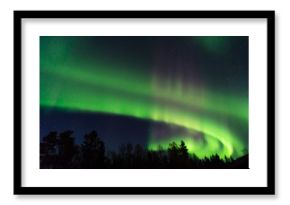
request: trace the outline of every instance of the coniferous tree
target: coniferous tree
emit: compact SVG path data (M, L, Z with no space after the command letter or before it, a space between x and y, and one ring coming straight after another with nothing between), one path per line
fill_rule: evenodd
M50 132L48 135L43 138L43 142L40 143L40 167L47 168L53 168L54 164L56 163L57 157L57 132Z
M86 168L100 168L104 166L105 158L105 146L103 142L98 136L97 132L96 131L92 131L91 133L85 135L83 143L81 147L83 158L83 166Z
M76 147L74 143L74 138L72 135L73 133L74 132L69 130L62 133L60 133L58 141L58 150L59 160L58 164L59 168L70 168L72 161L73 158L76 153Z
M178 162L178 151L179 153L178 144L177 146L176 142L171 142L169 145L168 149L169 161L169 165L170 167L174 167L177 166Z
M183 140L182 139L179 147L179 163L181 167L188 167L189 165L189 157L188 150Z
M183 140L181 140L181 143L179 149L180 154L181 158L187 160L189 155L188 154L188 150Z
M139 144L134 146L131 144L121 145L119 151L120 152L110 152L105 156L105 144L99 137L96 131L92 131L84 136L83 143L79 145L74 143L73 131L65 131L58 135L56 132L51 132L46 136L43 139L40 144L40 168L83 168L87 169L106 168L128 169L129 168L153 168L157 169L168 168L191 168L189 169L202 168L248 168L248 154L236 159L224 156L221 159L219 154L210 155L201 159L194 154L189 154L188 149L184 141L180 142L179 147L175 142L171 142L166 151L160 145L157 150L148 150Z
M138 145L135 145L134 150L134 155L133 153L134 159L134 164L135 168L141 168L143 166L144 162L144 151L141 145L140 144L136 144Z

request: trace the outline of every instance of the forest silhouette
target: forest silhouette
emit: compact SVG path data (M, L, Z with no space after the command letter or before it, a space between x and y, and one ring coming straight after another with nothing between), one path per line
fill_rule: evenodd
M56 132L51 132L41 140L40 145L40 168L43 169L248 169L248 153L238 159L228 158L221 159L217 154L206 158L200 159L194 154L189 154L185 143L181 140L179 144L175 142L170 143L167 149L164 149L160 146L157 151L149 150L140 145L124 144L120 146L118 151L106 151L105 144L98 135L96 131L93 131L85 135L81 144L76 144L73 135L73 131L69 130L59 134Z

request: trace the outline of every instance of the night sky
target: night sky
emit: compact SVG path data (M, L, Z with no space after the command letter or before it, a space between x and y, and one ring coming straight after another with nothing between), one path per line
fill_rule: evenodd
M156 150L160 144L166 149L170 142L174 141L178 143L183 140L191 153L195 153L200 158L217 154L221 157L241 157L248 149L248 37L244 36L229 37L225 36L132 36L92 36L88 37L84 36L40 36L40 138L45 137L51 130L61 132L69 129L74 131L77 143L81 143L83 135L95 129L105 143L107 150L116 150L122 143L140 144L149 149Z

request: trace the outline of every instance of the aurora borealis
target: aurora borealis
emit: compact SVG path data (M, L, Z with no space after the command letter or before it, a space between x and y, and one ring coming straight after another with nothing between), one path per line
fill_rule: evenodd
M131 141L133 132L135 137L134 142L144 144L149 150L157 150L159 146L167 147L170 142L183 140L190 153L202 158L216 154L222 157L241 157L248 148L248 37L238 36L231 37L221 36L179 36L174 37L156 36L109 36L105 37L97 36L40 36L40 86L41 136L46 131L66 126L84 130L96 126L100 134L107 143L113 146L121 142ZM75 120L69 119L70 114L81 120ZM96 120L92 122L92 116L96 116ZM143 128L138 128L135 122Z

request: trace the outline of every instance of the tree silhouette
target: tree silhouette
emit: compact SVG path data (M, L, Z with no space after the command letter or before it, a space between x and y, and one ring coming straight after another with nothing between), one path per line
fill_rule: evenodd
M223 159L217 154L206 157L202 159L198 158L195 154L189 154L188 149L184 141L180 141L179 147L176 142L171 142L167 148L168 149L163 149L160 145L156 151L143 148L140 144L134 146L130 143L121 145L118 152L111 151L105 154L105 145L95 130L85 135L81 144L75 144L73 134L71 130L60 133L58 136L57 132L51 132L41 140L40 145L40 168L46 169L50 168L59 169L100 169L104 168L129 169L166 169L170 168L187 169L221 169L226 168L230 169L243 168L248 168L248 154L245 155L237 159L223 156Z
M103 167L105 159L105 147L103 142L98 136L96 131L92 131L91 133L85 135L83 143L81 147L83 156L83 167L86 168L96 168Z
M179 155L178 157L179 153L179 149L177 144L175 143L177 142L171 142L169 145L168 149L169 161L170 167L174 167L178 165Z
M186 159L188 158L188 150L183 140L181 140L181 143L179 149L180 154L181 158Z
M42 151L47 153L48 154L52 155L56 154L57 137L57 132L50 132L47 136L43 138L43 148L42 146L43 150Z
M137 167L135 168L140 168L144 167L141 165L144 165L144 151L141 145L140 144L136 144L138 145L135 145L134 150L134 155L133 153L134 159L134 165Z
M132 144L128 143L126 146L125 155L125 163L127 167L131 167L133 162L133 148Z
M43 167L49 168L54 165L56 161L57 149L57 132L50 132L48 135L43 138L43 142L40 143L40 166Z
M60 167L64 168L72 166L71 165L72 159L74 155L76 152L76 147L74 143L74 137L72 137L73 131L69 131L71 130L63 132L59 136L58 146L59 158L59 163Z
M166 149L165 151L161 145L159 145L157 150L158 158L160 166L160 168L165 167L169 166L168 165L168 159Z
M188 167L189 166L189 162L188 158L189 158L188 150L183 140L182 139L179 147L179 161L180 165L184 167Z

